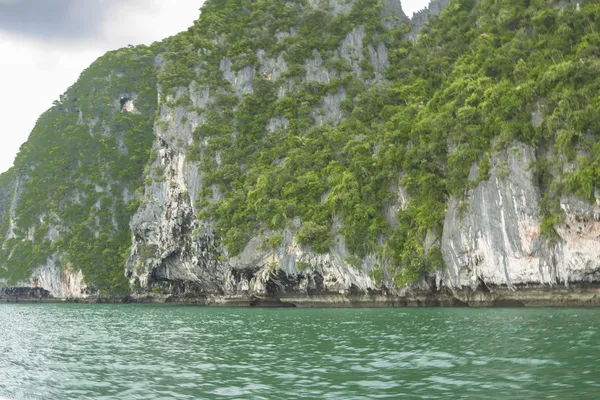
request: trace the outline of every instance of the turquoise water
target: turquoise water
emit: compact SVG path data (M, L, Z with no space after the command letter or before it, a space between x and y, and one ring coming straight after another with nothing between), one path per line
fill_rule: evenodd
M600 309L231 309L173 306L0 304L0 396L12 399L431 399L531 399L552 398L565 399L600 398Z

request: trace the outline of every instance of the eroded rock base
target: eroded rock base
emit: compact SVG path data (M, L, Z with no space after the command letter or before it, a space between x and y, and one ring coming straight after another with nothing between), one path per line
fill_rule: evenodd
M259 297L255 295L243 295L233 296L188 294L180 295L166 295L154 293L139 293L131 296L110 298L93 296L84 299L56 298L49 295L48 291L41 288L0 288L0 302L34 302L55 303L59 302L82 303L129 303L152 304L183 304L224 307L259 307L352 308L407 307L573 307L600 306L600 284L580 284L567 287L526 287L515 290L501 287L478 290L467 289L452 291L446 289L436 292L414 291L401 296L376 292L365 294L354 294L348 295L333 293L324 293L312 295L291 293L275 297Z

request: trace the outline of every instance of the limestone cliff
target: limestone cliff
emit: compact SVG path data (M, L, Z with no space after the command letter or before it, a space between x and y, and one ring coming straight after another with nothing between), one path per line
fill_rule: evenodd
M516 142L512 148L501 153L494 159L490 178L476 186L462 204L454 199L450 201L446 215L442 240L442 250L446 263L446 268L439 278L446 287L457 288L468 286L505 287L513 290L530 286L545 285L551 286L582 283L593 284L600 278L600 195L593 205L574 196L560 198L560 207L565 213L564 221L556 227L558 238L550 240L541 236L540 189L533 184L533 171L530 167L536 159L533 148Z
M202 111L216 102L220 93L213 82L201 84L194 80L189 86L178 88L170 102L175 104L188 97L196 111L191 112L182 106L162 105L160 118L163 123L156 127L155 159L151 160L150 171L160 171L161 176L146 187L142 206L132 220L132 251L127 263L127 274L133 286L162 288L165 293L203 293L209 295L246 296L250 294L278 296L288 293L343 293L378 290L378 286L369 276L377 257L369 255L360 260L358 265L352 265L347 261L351 255L340 232L341 223L333 223L334 243L326 253L319 254L297 243L294 239L302 224L298 217L283 230L256 232L239 255L231 256L215 234L214 222L198 219L196 207L202 185L202 170L198 162L190 161L185 153L194 140L193 131L205 122L207 117ZM309 57L302 61L304 76L294 79L284 78L289 69L285 60L286 50L268 56L264 49L256 50L257 64L233 72L231 60L226 56L217 61L219 73L231 85L233 95L240 98L254 91L255 81L265 80L280 87L278 94L279 99L311 82L330 84L340 78L341 72L329 66L332 56L347 64L354 76L362 77L365 64L374 70L372 78L362 80L369 87L384 81L383 75L389 66L388 53L384 42L369 42L364 24L350 28L337 47L327 52L313 49ZM341 108L348 96L344 86L340 84L333 93L327 93L315 102L315 107L310 111L316 125L337 124L343 119ZM398 1L385 1L380 15L389 22L385 29L390 29L407 20ZM336 18L349 18L354 2L330 2L330 10L318 1L308 7L322 8ZM288 119L280 117L269 119L267 130L272 132L287 128ZM281 243L267 250L263 243L274 234L281 236ZM218 189L212 188L214 199L222 199ZM283 31L287 35L294 34L293 24ZM200 71L199 82L204 79Z
M12 169L0 177L0 226L3 237L0 268L1 297L33 292L36 298L99 298L115 296L135 300L246 304L258 298L275 298L298 304L430 305L501 304L598 304L600 281L600 187L596 170L599 154L593 79L600 65L593 45L597 11L590 2L577 7L549 1L547 9L515 2L513 12L496 18L497 5L494 1L439 0L409 21L396 0L233 1L208 1L193 28L156 45L117 51L99 59L39 122ZM555 27L571 23L573 31L560 33Z

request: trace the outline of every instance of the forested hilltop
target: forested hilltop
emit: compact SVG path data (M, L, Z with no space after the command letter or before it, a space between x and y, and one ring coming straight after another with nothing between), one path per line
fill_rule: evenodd
M600 4L594 1L490 0L438 0L409 21L396 0L206 0L199 19L188 30L157 44L113 51L97 60L39 121L17 157L14 167L0 177L0 231L4 237L0 257L0 281L5 286L43 287L56 297L122 296L214 300L258 296L304 300L324 295L402 297L417 293L443 294L457 302L491 301L516 289L537 291L529 297L554 296L568 286L569 301L592 302L578 288L600 284L600 55Z

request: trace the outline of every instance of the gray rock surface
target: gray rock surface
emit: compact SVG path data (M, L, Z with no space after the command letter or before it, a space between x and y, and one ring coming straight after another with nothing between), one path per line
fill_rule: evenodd
M9 183L5 186L0 186L0 226L3 226L7 218L8 218L7 213L7 209L10 207L12 194L15 182L12 178Z
M405 14L402 8L401 0L384 0L384 7L382 11L383 23L387 29L391 29L399 23L408 21L409 19Z
M444 285L453 288L483 285L488 287L505 286L510 289L533 284L550 285L589 282L597 281L600 276L600 199L594 204L588 204L574 197L561 199L561 207L565 213L565 221L557 227L558 243L552 243L540 235L541 217L539 213L541 196L538 188L532 184L533 172L531 166L536 157L531 148L518 142L511 148L494 157L490 179L479 184L468 196L463 205L456 200L451 200L447 210L442 239L442 250L446 266L439 278Z
M331 94L326 94L323 98L321 108L314 111L313 115L317 124L331 123L331 125L336 125L342 120L341 105L346 98L346 93L344 87L339 87L337 93Z

